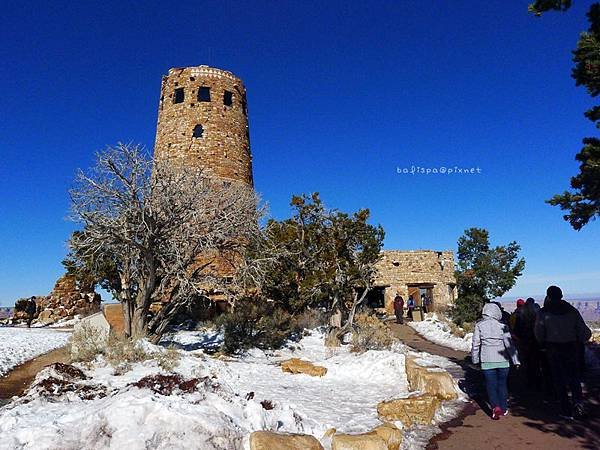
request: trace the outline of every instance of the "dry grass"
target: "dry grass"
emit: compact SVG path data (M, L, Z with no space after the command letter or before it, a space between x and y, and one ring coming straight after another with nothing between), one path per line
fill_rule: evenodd
M134 363L151 359L154 355L148 354L139 343L140 338L135 338L131 339L126 336L112 332L107 333L87 323L83 323L73 334L71 341L71 360L74 362L81 362L88 363L94 360L99 355L103 355L107 362L116 369L117 373L126 373L130 368L132 363ZM164 360L174 360L171 354ZM164 362L165 366L169 366L169 362Z
M167 347L166 351L162 352L155 356L159 366L167 372L171 372L179 365L180 359L180 353L173 347Z
M328 325L328 318L327 314L323 311L319 309L311 309L303 312L299 315L295 317L295 323L296 327L300 330L309 329L314 329L318 327Z
M128 366L133 363L144 361L152 358L152 355L147 353L139 344L139 338L129 338L121 334L114 333L110 333L104 355L106 359L113 367Z
M74 362L90 362L94 360L97 355L105 353L107 342L107 337L105 333L88 323L84 323L76 329L71 338L70 345L71 360Z
M355 316L355 323L356 327L352 335L352 345L353 351L360 352L364 352L368 350L383 350L390 349L395 340L391 335L389 330L379 319L372 315L366 314L359 314Z

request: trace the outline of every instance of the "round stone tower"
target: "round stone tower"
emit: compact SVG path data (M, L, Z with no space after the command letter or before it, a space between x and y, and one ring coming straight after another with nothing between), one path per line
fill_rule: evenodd
M226 183L239 182L252 186L253 182L247 113L246 91L242 81L230 72L206 66L173 68L162 79L154 157L158 160L168 160L178 164L192 165L202 168L205 174L212 179Z

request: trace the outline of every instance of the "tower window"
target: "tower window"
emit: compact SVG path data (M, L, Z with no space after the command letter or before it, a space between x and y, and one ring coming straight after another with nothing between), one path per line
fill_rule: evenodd
M229 91L225 90L224 93L223 102L225 106L232 106L233 102L233 93Z
M174 104L181 103L184 101L184 96L185 98L184 92L184 88L176 88L174 92L173 101Z
M193 137L198 138L202 138L203 136L203 130L204 132L202 125L199 124L195 126L193 132Z
M210 91L210 87L207 87L203 86L199 88L198 93L198 101L203 102L210 102L211 100Z

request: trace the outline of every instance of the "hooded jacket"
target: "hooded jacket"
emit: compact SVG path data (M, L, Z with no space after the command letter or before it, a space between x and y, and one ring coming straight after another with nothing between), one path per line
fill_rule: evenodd
M567 302L563 300L549 300L540 311L536 318L535 326L534 330L536 339L540 344L555 343L583 343L589 340L591 336L591 332L585 323L581 315L577 309Z
M477 364L480 363L512 361L513 364L519 364L516 348L512 340L508 326L500 321L503 317L500 308L495 303L488 303L483 306L482 319L476 323L472 340L472 346L471 355L473 363Z

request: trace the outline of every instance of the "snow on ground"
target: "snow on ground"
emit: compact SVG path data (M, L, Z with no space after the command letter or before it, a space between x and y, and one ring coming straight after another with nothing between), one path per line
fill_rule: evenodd
M437 344L461 351L470 352L472 340L472 333L467 333L463 338L453 335L449 325L443 321L434 313L431 316L420 322L408 322L408 325L414 329L422 336L428 340Z
M70 333L55 330L41 329L32 329L12 327L0 327L0 376L4 375L14 367L26 361L57 348L65 346L70 336Z
M375 407L381 400L406 396L408 392L404 363L407 348L399 343L390 351L369 351L361 354L351 353L346 346L336 349L325 348L323 334L313 331L299 342L279 351L269 352L254 350L240 358L215 358L207 356L199 347L201 342L209 345L219 339L218 334L202 332L180 332L166 340L189 350L181 351L180 365L174 370L186 379L207 377L203 389L188 394L180 392L166 397L131 385L144 377L162 372L154 359L133 365L131 370L121 375L99 358L89 370L82 367L90 379L79 382L93 390L103 389L107 396L91 400L82 400L72 392L57 398L48 399L38 393L35 387L23 398L0 409L0 448L77 449L84 447L88 449L169 449L200 448L207 450L249 448L248 436L251 431L262 429L312 434L320 439L331 426L342 432L365 432L379 424ZM284 373L278 363L292 357L309 360L329 370L322 378ZM408 430L403 449L423 447L437 428L433 426ZM449 402L437 413L436 422L444 421L456 413L459 402ZM60 377L49 368L38 375L37 383L51 376ZM144 342L147 349L158 352L165 350ZM417 354L428 362L439 362L426 354ZM324 447L329 448L329 442L323 440Z
M81 321L82 316L78 315L74 315L73 319L61 319L49 325L47 325L51 328L71 328L73 327Z

